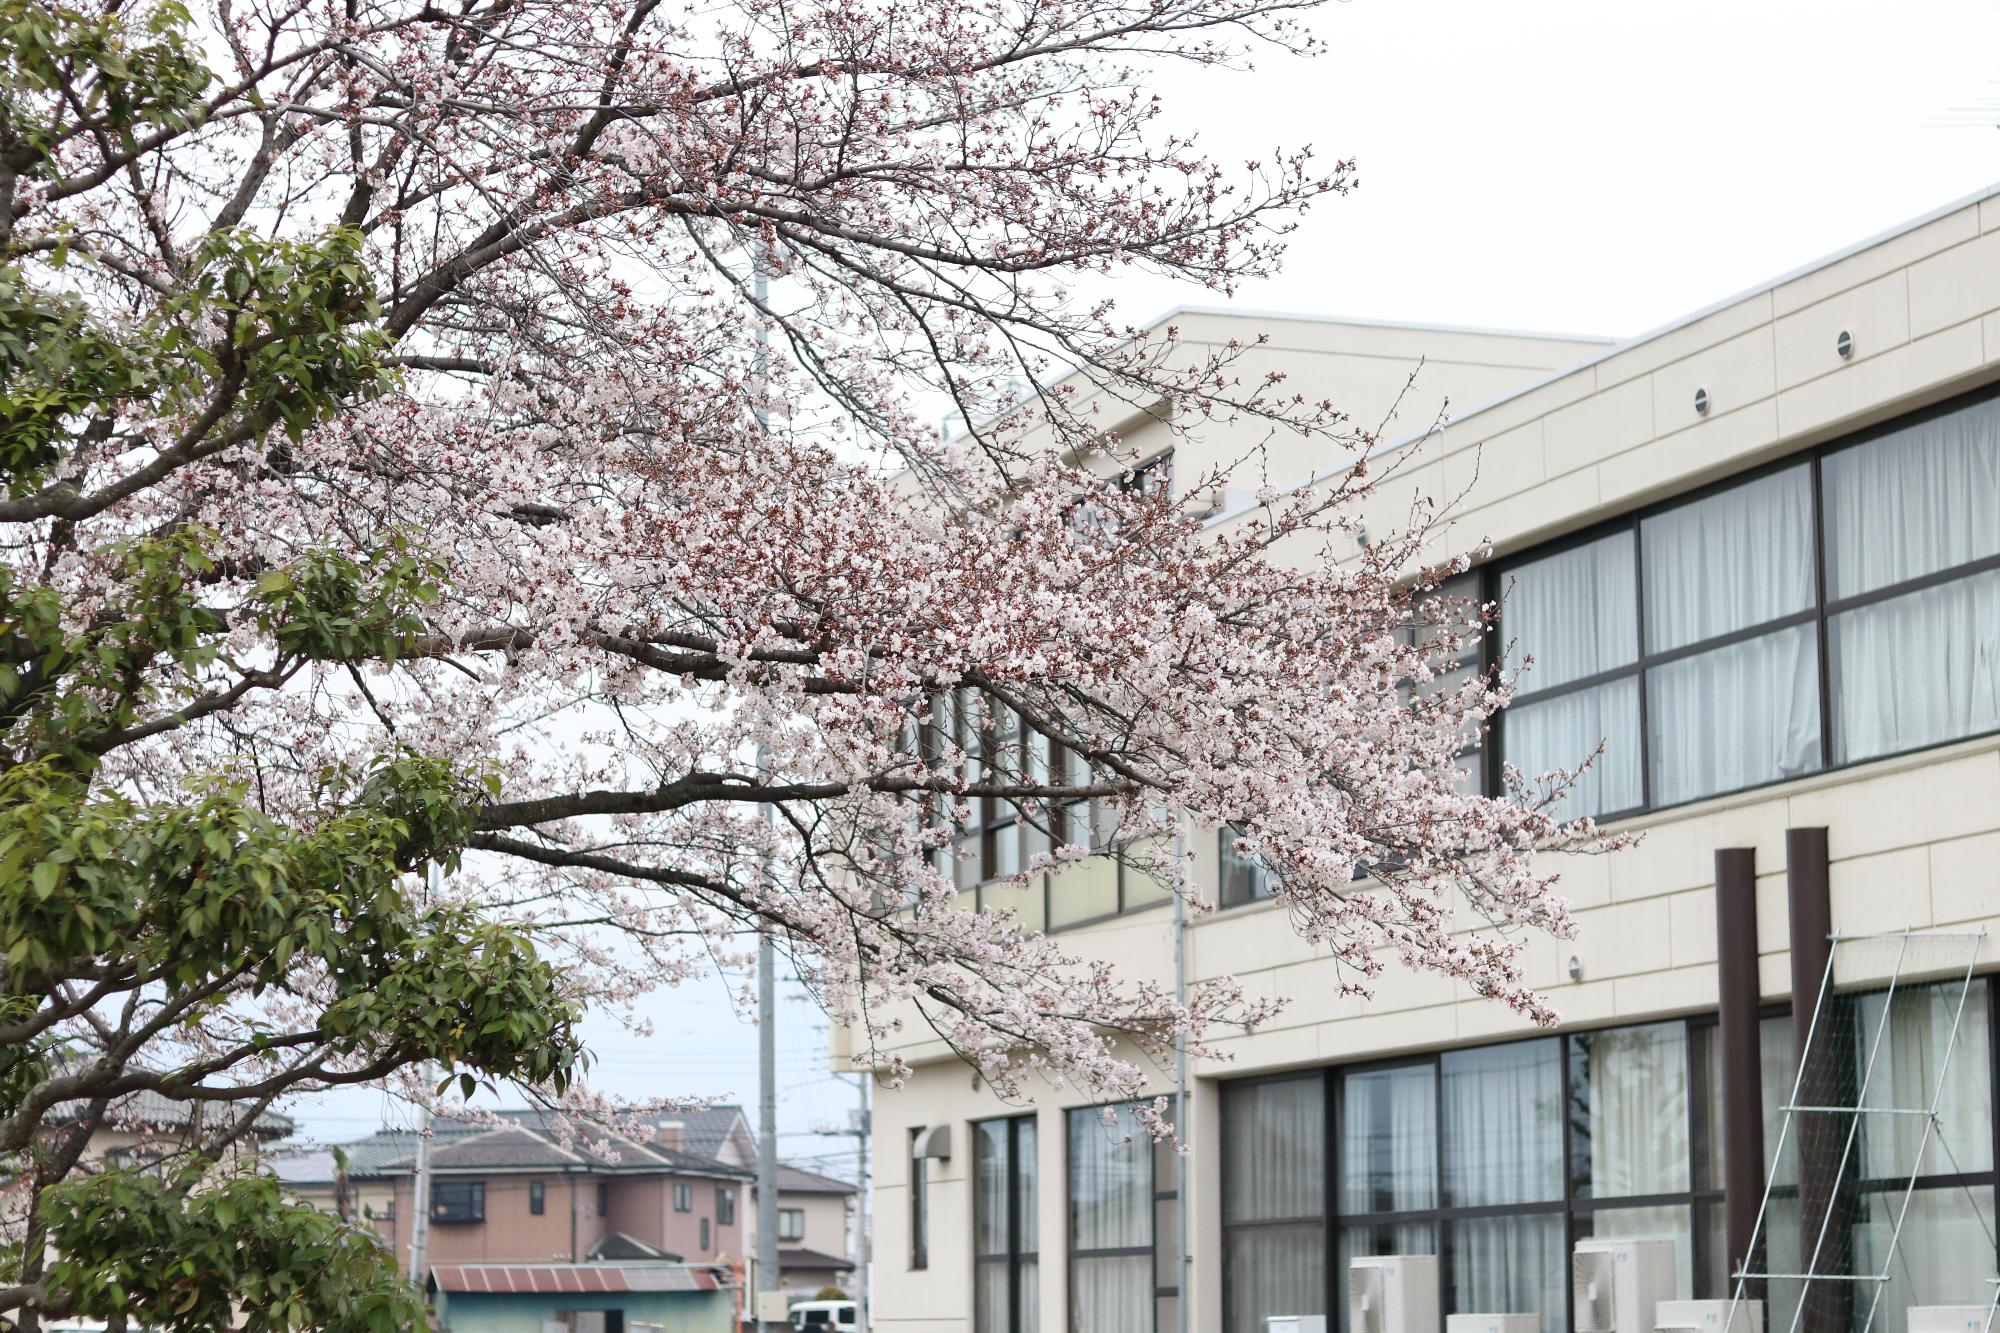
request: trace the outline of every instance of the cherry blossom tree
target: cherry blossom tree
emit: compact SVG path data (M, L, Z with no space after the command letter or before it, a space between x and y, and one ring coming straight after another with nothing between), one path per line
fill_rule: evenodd
M927 1023L1008 1093L1032 1070L1111 1099L1143 1088L1142 1054L1268 1016L1226 980L1175 998L953 894L952 836L979 803L1006 803L1046 836L1018 882L1111 853L1205 909L1182 854L1186 831L1228 823L1268 866L1297 927L1364 991L1386 964L1434 970L1547 1022L1517 963L1524 933L1571 928L1535 851L1595 836L1551 818L1549 782L1490 798L1460 792L1453 754L1509 691L1502 677L1424 689L1491 613L1430 595L1464 556L1432 549L1426 513L1357 541L1375 441L1328 405L1244 369L1248 348L1201 349L1127 327L1077 284L1135 270L1227 290L1273 271L1300 212L1349 188L1353 167L1298 151L1224 164L1164 124L1143 72L1165 58L1221 67L1259 49L1311 50L1295 0L736 0L717 6L522 0L153 0L79 8L0 0L0 468L4 468L4 801L47 842L86 813L135 838L196 809L249 837L341 838L355 809L374 812L375 883L464 855L441 910L538 951L561 976L524 976L518 1006L611 1005L712 970L747 933L771 933L870 1054L905 1023ZM1218 422L1313 438L1353 466L1219 532L1152 485L1107 425L1143 409L1180 434ZM158 1088L167 1096L262 1095L273 1058L209 1031L276 997L319 1016L341 1003L339 949L283 951L276 972L223 965L216 1001L173 1033L196 1048ZM30 934L11 923L0 974L9 1017L116 1083L149 1053L93 1027L93 974L27 962ZM570 1066L453 1048L433 1031L388 1048L318 1050L286 1092L441 1058L478 1073L546 1078ZM410 833L409 792L439 815ZM123 886L134 911L165 886ZM12 863L6 895L38 892Z

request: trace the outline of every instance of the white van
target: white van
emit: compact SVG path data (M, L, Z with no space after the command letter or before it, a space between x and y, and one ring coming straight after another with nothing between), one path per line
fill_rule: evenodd
M858 1304L851 1300L814 1300L793 1303L788 1309L792 1328L796 1330L825 1330L829 1333L858 1333Z

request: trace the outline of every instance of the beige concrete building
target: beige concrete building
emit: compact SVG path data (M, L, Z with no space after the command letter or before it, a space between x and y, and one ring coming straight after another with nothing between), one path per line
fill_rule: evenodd
M1450 500L1459 546L1490 539L1495 554L1463 586L1506 603L1486 658L1513 642L1537 660L1511 708L1466 751L1468 779L1493 789L1503 763L1540 773L1606 747L1570 807L1646 836L1636 849L1563 866L1580 936L1534 944L1529 978L1562 1009L1563 1027L1547 1033L1442 981L1390 971L1372 1001L1339 1000L1333 965L1295 938L1258 865L1233 857L1221 831L1198 865L1218 912L1178 927L1161 891L1103 857L1050 883L1026 911L1131 975L1169 979L1177 927L1191 980L1230 973L1293 1002L1281 1018L1193 1066L1183 1117L1187 1163L1121 1139L1060 1093L1002 1106L938 1045L910 1037L910 1084L875 1104L875 1325L899 1333L1264 1333L1271 1316L1317 1314L1344 1326L1343 1271L1357 1254L1436 1254L1442 1311L1534 1312L1546 1333L1574 1328L1568 1262L1576 1241L1610 1235L1671 1240L1676 1295L1721 1298L1756 1233L1753 1271L1878 1273L1888 1280L1850 1283L1768 1284L1770 1328L1905 1330L1909 1305L1987 1303L1994 1295L1996 946L1992 938L1842 939L1833 958L1834 994L1808 1046L1803 1105L1932 1106L1935 1117L1785 1115L1833 934L1992 932L2000 917L2000 196L1996 189L1615 347L1497 334L1185 312L1175 318L1192 343L1264 329L1293 384L1371 424L1421 356L1425 367L1397 420L1414 436L1448 394L1452 420L1374 498L1369 525L1396 526L1419 493ZM1305 484L1334 461L1272 450L1268 475L1189 502L1229 524L1257 483ZM1182 444L1174 476L1245 452L1224 433ZM995 811L986 856L963 873L967 890L1008 862L1006 811ZM1120 429L1139 452L1166 449L1165 432L1136 413Z

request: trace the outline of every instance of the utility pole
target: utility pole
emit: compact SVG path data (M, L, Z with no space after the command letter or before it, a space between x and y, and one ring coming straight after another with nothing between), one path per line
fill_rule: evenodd
M756 1219L757 1308L753 1311L755 1326L764 1333L773 1333L786 1325L767 1319L773 1311L768 1307L782 1302L778 1244L777 1134L776 1123L776 952L769 930L761 932L758 953L759 1107ZM775 834L776 810L766 802L761 808L768 833ZM759 303L764 301L767 279L760 261L755 279ZM768 851L760 858L767 889L772 862ZM757 768L762 775L768 767L768 752L760 747ZM764 355L764 336L760 331L758 349L760 368Z
M860 1333L868 1333L872 1275L872 1179L870 1173L870 1145L872 1134L872 1072L863 1070L859 1075L860 1108L857 1113L856 1129L859 1147L857 1227L855 1257L859 1265L856 1299L856 1326Z
M872 1071L863 1070L857 1074L860 1105L850 1113L850 1127L846 1129L815 1129L814 1134L829 1137L852 1137L857 1139L859 1164L857 1222L855 1253L857 1268L856 1316L858 1329L866 1333L872 1273L870 1147L872 1132L872 1109L871 1105Z
M431 1115L428 1100L418 1102L418 1119L410 1242L410 1276L421 1298L427 1293L427 1272L431 1174L430 1163L431 1133ZM441 894L441 866L433 860L426 869L430 904L434 906ZM430 1097L430 1065L426 1061L421 1067L420 1076L425 1086L419 1090L420 1099Z

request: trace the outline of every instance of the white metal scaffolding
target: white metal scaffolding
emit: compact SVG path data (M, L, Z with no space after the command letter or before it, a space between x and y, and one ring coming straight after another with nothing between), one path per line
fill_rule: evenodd
M1839 1288L1837 1303L1854 1333L1873 1333L1893 1272L1917 1184L1934 1143L1949 1155L1939 1114L1984 932L1906 931L1882 934L1834 935L1805 1045L1799 1052L1748 1254L1735 1273L1727 1328L1735 1329L1736 1312L1753 1283L1767 1284L1773 1314L1790 1304L1789 1333L1798 1333L1815 1296ZM1882 1068L1899 1060L1893 1035L1898 993L1912 976L1942 977L1957 990L1944 992L1952 1014L1934 1067L1921 1067L1916 1104L1877 1104L1870 1098L1895 1082L1881 1077ZM1856 1187L1863 1173L1856 1145L1869 1157L1870 1199L1893 1204L1893 1226L1879 1256L1869 1255L1850 1241L1843 1193ZM1872 966L1852 970L1870 978L1870 998L1880 993L1879 1013L1867 1022L1865 1008L1835 989L1841 960L1862 951L1888 951L1887 992L1878 992L1882 973ZM1772 1259L1773 1198L1800 1200L1797 1252ZM1796 1183L1780 1181L1788 1143L1802 1161ZM1985 1331L1995 1333L1994 1309L2000 1306L2000 1278L1995 1280ZM1837 1164L1828 1176L1818 1169L1831 1162L1834 1141L1840 1142ZM1914 1120L1920 1127L1913 1136L1895 1122ZM1883 1187L1881 1181L1901 1182L1900 1193ZM1818 1200L1816 1209L1804 1206L1808 1191ZM1810 1137L1817 1155L1799 1151Z

